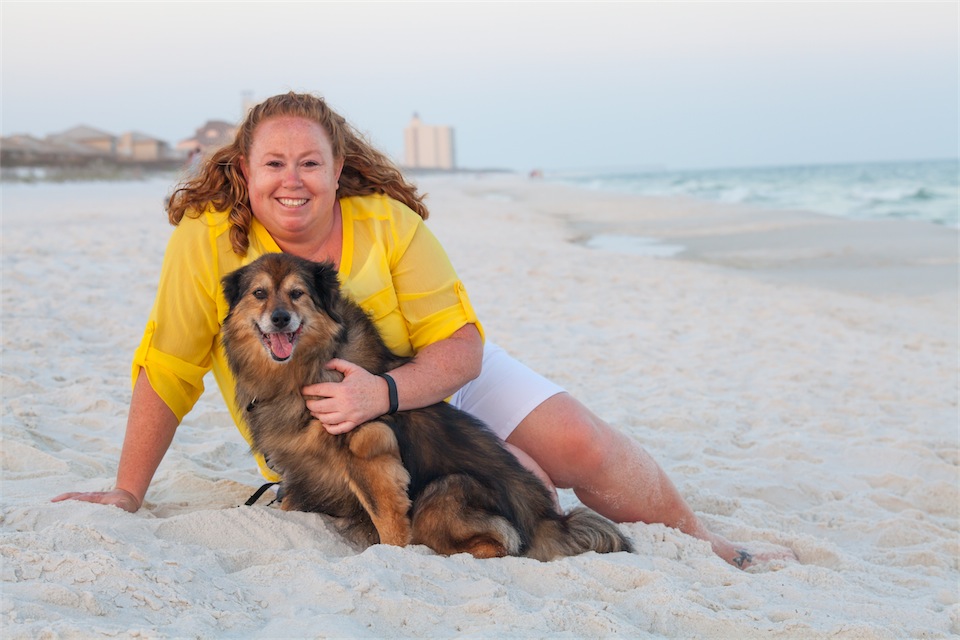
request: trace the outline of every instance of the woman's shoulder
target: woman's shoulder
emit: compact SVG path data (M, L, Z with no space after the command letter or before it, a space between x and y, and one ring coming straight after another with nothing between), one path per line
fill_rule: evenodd
M217 210L211 206L202 212L188 211L176 226L177 234L185 236L208 236L212 233L217 236L230 230L229 212Z
M368 219L373 220L393 220L397 222L406 222L416 224L421 220L419 216L405 204L385 194L377 193L366 195L341 197L341 205L346 205L351 215L358 220Z
M228 212L221 212L211 207L199 214L192 211L185 215L175 227L171 240L171 246L191 247L189 250L211 246L219 237L229 233L230 225Z
M215 228L223 226L229 227L229 211L223 211L216 209L212 204L200 213L192 209L187 212L180 221L177 226L187 225L193 227L200 225L207 228Z

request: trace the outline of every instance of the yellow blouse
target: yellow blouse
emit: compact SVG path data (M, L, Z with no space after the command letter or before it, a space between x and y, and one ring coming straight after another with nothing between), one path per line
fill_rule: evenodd
M233 418L243 437L250 443L249 431L234 400L234 379L228 367L218 332L229 310L221 289L221 277L267 253L281 251L264 227L254 219L249 235L250 245L245 257L232 252L227 214L210 209L197 218L184 217L171 236L164 259L156 298L143 337L131 363L134 383L142 367L151 385L180 421L190 411L204 390L203 377L211 369ZM338 274L344 291L370 314L389 348L399 355L413 355L428 344L447 338L464 325L474 322L483 333L464 288L441 245L414 211L387 196L375 195L340 199L343 224L342 252ZM270 480L278 479L257 454L262 473Z

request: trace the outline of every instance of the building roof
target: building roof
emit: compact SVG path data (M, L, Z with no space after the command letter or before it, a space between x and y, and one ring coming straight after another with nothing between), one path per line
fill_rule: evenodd
M44 152L54 147L51 144L42 140L26 134L15 134L10 136L0 139L0 144L7 149L16 149L25 151Z
M60 140L85 141L95 139L107 139L111 140L117 138L113 134L85 125L79 125L58 134L52 134L46 137L49 140Z
M0 138L0 147L6 153L14 153L22 155L48 156L70 156L75 157L79 156L96 157L106 155L102 151L80 143L64 139L60 140L39 139L26 134L16 134L11 136Z
M178 149L191 148L199 146L204 148L219 147L226 145L233 141L237 126L235 124L218 120L209 120L202 126L197 129L193 137L179 142L176 146Z
M131 142L137 143L138 142L165 142L157 138L140 132L131 131L124 134L123 133L123 137L128 139Z

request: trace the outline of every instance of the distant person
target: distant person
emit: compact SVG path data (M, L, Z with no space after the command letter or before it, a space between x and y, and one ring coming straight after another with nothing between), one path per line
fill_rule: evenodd
M205 159L197 176L186 181L171 197L166 211L175 228L166 250L156 301L133 361L134 391L114 490L103 492L62 494L53 500L76 499L115 505L132 512L140 508L152 478L180 423L203 392L203 377L211 368L240 432L249 440L248 430L233 400L234 383L220 346L219 330L227 309L220 287L220 278L264 253L282 251L316 261L331 261L338 269L345 292L370 312L391 350L416 359L391 372L397 384L400 410L426 406L452 396L453 404L480 417L504 440L517 457L551 487L572 488L583 503L617 522L663 523L708 542L722 559L744 569L760 557L705 528L655 461L637 442L606 424L565 391L513 359L484 336L464 288L438 241L423 223L428 214L422 198L391 161L318 97L290 93L272 97L249 111L233 142ZM389 411L387 381L343 360L328 364L345 375L342 382L305 386L306 407L330 434L342 434ZM258 455L261 472L271 481L280 479ZM789 558L792 552L784 549L768 557Z

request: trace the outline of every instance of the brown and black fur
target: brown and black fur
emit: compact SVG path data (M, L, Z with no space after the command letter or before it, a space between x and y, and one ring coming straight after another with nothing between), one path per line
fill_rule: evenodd
M482 422L446 403L384 416L342 435L329 435L307 410L300 388L311 383L341 380L340 373L323 368L333 358L345 359L373 373L384 373L409 361L390 352L362 308L341 294L335 270L328 264L314 263L285 254L269 254L223 278L224 291L230 310L222 328L222 341L236 380L236 399L250 427L254 447L282 472L284 489L283 508L324 513L347 520L355 538L397 545L424 544L441 554L470 553L477 557L520 555L544 560L591 551L603 552L632 551L632 545L614 523L583 507L564 515L555 512L551 495L537 478L525 469ZM282 363L261 338L261 332L284 332L295 340L292 354L281 348Z

